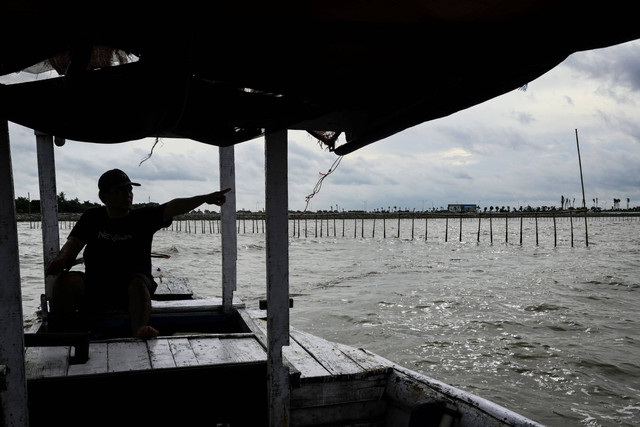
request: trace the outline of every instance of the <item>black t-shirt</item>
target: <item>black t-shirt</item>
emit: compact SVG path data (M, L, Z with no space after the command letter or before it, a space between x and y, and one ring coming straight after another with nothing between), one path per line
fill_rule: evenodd
M69 235L77 238L86 244L83 254L86 274L89 280L97 280L103 282L107 280L128 277L132 274L137 273L151 276L151 260L150 256L153 236L159 229L170 225L171 220L163 223L164 205L150 207L145 207L131 210L127 216L115 219L109 218L105 207L89 209L82 215Z

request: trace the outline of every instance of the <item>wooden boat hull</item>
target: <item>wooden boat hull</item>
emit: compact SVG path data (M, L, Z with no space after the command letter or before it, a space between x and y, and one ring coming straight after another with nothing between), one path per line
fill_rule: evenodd
M244 426L259 426L268 424L268 411L266 383L266 362L248 362L241 364L217 365L109 373L97 375L82 375L60 378L34 379L28 381L30 426L49 426L53 425L76 426L153 425L209 425L224 424Z
M265 311L248 311L238 302L231 313L224 314L217 300L154 302L154 318L165 325L176 322L187 329L169 328L172 334L145 341L128 338L111 338L89 342L89 360L84 363L72 363L75 348L63 345L27 347L25 355L28 381L28 391L31 425L36 426L58 422L63 425L106 425L134 421L159 424L257 426L268 425L267 365ZM536 423L495 404L402 367L368 351L331 342L291 327L291 345L283 348L283 356L291 374L290 426L344 426L348 425L401 427L416 425L493 426L536 426ZM208 318L215 324L236 325L233 330L213 332L202 320ZM191 330L186 326L189 319L198 319ZM28 332L32 333L40 327L34 323ZM219 320L228 315L228 321Z

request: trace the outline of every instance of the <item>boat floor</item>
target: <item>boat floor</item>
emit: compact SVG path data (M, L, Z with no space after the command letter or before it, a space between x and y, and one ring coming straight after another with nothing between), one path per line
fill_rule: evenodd
M37 340L25 348L25 363L30 406L30 422L31 426L50 425L55 421L70 425L115 425L123 420L165 425L268 425L266 310L247 310L240 301L234 301L232 313L240 317L240 327L222 332L181 332L146 340L131 338L113 338L90 341L86 363L79 363L74 359L76 348L72 345L38 346ZM405 427L425 416L432 420L418 425L442 425L531 426L536 424L495 404L408 370L368 351L332 342L291 327L290 345L283 347L283 358L291 373L290 426L370 426ZM218 315L222 312L221 298L153 302L152 316L167 317L173 314ZM35 324L24 331L31 336L39 325Z
M238 400L266 402L266 310L246 310L241 302L234 301L235 312L239 314L247 328L236 332L184 332L152 339L118 338L90 341L86 363L74 363L75 348L71 345L28 346L25 350L26 375L29 386L30 400L38 402L39 413L52 412L61 402L49 405L47 398L58 390L72 388L100 387L117 393L121 387L131 388L142 382L175 387L175 375L181 375L181 381L193 375L181 388L205 386L217 409L229 394L237 398L222 405L238 405ZM371 407L364 409L379 417L384 409L379 405L391 366L372 353L328 341L291 327L290 345L283 348L283 357L291 372L291 418L295 421L297 407L317 407L316 414L304 411L304 419L330 419L332 403L341 404L355 396L358 403L352 410L361 413L363 404ZM153 302L153 315L194 310L221 311L221 299L215 298ZM268 408L252 408L255 417L262 420L268 412ZM188 405L197 405L197 396L190 396ZM202 384L203 378L210 378L210 384ZM33 325L26 333L30 335L37 326ZM221 390L211 391L226 382ZM173 399L171 405L180 405ZM231 416L222 414L222 420Z
M223 365L252 362L266 362L266 310L245 310L243 304L235 302L234 307L244 319L250 330L239 332L208 333L186 331L168 336L161 336L146 341L133 338L116 338L91 341L89 348L89 359L84 363L73 363L74 349L71 345L49 346L29 346L25 350L27 380L56 377L65 377L198 366ZM388 368L372 353L328 341L291 327L290 345L283 348L283 355L293 369L294 375L305 381L327 381L332 377L357 376ZM153 302L154 314L180 309L185 310L194 309L221 310L221 302L217 297L213 299Z

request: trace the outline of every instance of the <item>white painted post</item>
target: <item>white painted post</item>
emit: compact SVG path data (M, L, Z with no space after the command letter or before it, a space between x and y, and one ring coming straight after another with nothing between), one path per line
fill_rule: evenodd
M15 198L9 138L8 123L5 119L0 119L0 242L0 265L4 266L0 277L0 363L1 367L0 372L0 383L5 383L0 389L0 425L7 426L28 426L27 392L24 353L23 318L19 261L19 252L15 206Z
M35 131L36 139L39 182L40 202L40 206L42 226L43 260L45 266L58 255L60 249L56 179L53 136L37 131ZM45 294L49 300L52 295L53 282L55 277L49 276L44 278L45 286Z
M288 368L283 364L282 347L289 345L289 279L288 270L289 266L288 251L288 177L287 130L265 134L266 214L266 262L267 284L267 331L268 353L267 367L268 371L269 414L271 427L285 427L289 425L290 392Z
M236 196L235 167L234 146L219 147L220 189L232 188L226 195L226 200L221 209L221 230L222 252L222 281L223 311L228 312L232 311L233 294L236 289L237 279L237 233L235 228L236 220Z

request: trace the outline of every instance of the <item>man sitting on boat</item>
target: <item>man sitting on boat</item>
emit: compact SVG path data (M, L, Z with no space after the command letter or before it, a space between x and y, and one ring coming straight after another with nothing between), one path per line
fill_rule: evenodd
M77 316L106 311L126 309L129 313L132 335L144 339L152 338L158 335L158 331L149 325L151 309L151 298L157 286L151 275L151 252L153 235L158 230L170 225L173 217L190 211L205 203L221 206L225 201L225 193L231 189L185 198L177 198L161 205L132 209L133 194L132 187L141 185L131 181L125 173L117 168L103 173L98 182L100 200L104 203L103 207L89 209L82 215L70 233L58 256L48 264L45 271L47 275L59 275L54 282L51 304L51 314L58 330L69 331L83 326L77 324ZM83 248L85 271L68 271L74 264L77 256Z

